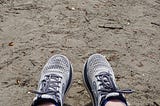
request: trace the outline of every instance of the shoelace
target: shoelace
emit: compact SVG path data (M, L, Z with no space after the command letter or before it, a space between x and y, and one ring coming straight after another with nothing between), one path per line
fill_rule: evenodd
M42 83L40 91L33 91L33 90L29 92L34 93L39 95L48 94L53 95L58 98L59 98L59 94L58 96L60 86L58 85L62 82L59 80L63 78L62 77L55 74L51 74L49 75L45 75L45 79L41 81L41 85Z
M135 92L134 91L130 89L121 90L117 89L117 88L114 83L112 77L111 79L111 74L107 73L101 73L97 75L96 74L97 81L100 81L100 84L101 88L97 90L100 91L101 95L107 95L105 94L113 92L122 93L126 93L127 94Z

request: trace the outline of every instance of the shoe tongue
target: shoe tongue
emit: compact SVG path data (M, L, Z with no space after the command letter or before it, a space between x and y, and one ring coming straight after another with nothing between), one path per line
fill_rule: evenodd
M49 94L45 94L41 95L41 98L44 99L51 99L55 101L57 103L58 103L58 99L54 96L48 95Z
M109 98L110 97L115 97L120 96L120 93L115 92L111 92L113 93L108 93L110 94L106 95L105 99Z

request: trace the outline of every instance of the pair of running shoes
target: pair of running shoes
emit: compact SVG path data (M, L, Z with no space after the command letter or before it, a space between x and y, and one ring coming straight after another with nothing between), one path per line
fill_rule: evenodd
M92 54L88 59L84 67L83 74L83 78L84 84L91 97L93 106L104 106L106 102L112 99L116 99L120 100L126 104L126 106L127 106L127 103L125 98L123 94L126 93L132 93L133 91L129 89L127 90L120 90L117 86L115 80L114 72L113 72L112 68L109 63L103 55L99 54ZM64 102L64 97L71 85L73 72L72 66L70 62L67 57L63 55L58 54L53 56L52 56L48 61L44 67L41 72L41 77L38 85L38 89L37 91L33 91L31 92L36 94L36 96L33 101L32 106L37 106L40 104L49 103L47 102L52 103L56 105L57 106L63 106Z

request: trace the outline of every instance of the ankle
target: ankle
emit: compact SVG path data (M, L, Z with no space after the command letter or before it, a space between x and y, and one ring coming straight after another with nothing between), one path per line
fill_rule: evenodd
M119 100L115 99L110 101L109 101L104 105L107 106L126 106L126 104Z
M57 106L55 104L51 103L48 103L39 105L37 106Z
M108 94L105 98L103 98L101 103L102 105L103 106L115 106L116 105L117 106L128 106L127 103L126 99L124 97L121 93L112 93ZM110 105L113 104L114 104L114 105Z

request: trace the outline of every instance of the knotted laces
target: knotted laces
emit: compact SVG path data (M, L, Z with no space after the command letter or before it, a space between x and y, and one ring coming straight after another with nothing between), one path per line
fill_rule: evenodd
M106 72L102 72L104 73L101 73L97 75L96 76L98 82L99 80L100 84L100 89L99 87L98 92L99 90L101 95L105 95L109 93L115 92L120 93L124 93L128 94L134 92L134 91L130 89L120 90L118 89L113 81L112 77L110 76L112 75Z
M62 77L55 74L51 74L49 75L45 75L43 81L42 79L41 84L40 91L33 91L33 90L29 92L37 94L40 96L44 94L47 94L55 96L57 98L59 98L59 95L57 94L61 93L59 91L60 86L59 86L61 82Z

